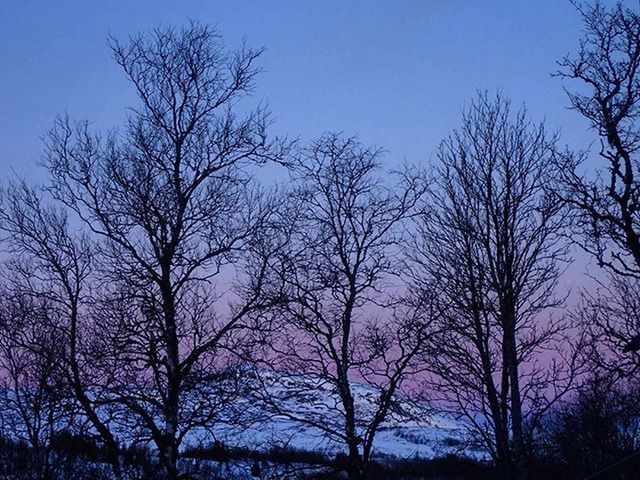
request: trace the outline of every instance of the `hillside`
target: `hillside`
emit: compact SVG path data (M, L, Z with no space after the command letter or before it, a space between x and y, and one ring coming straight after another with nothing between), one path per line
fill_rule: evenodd
M198 439L204 444L209 437L230 446L261 450L285 446L302 450L322 452L332 455L342 451L343 446L324 431L323 427L339 428L341 415L338 394L329 384L311 376L284 374L263 371L251 379L259 393L253 393L236 401L235 409L242 411L244 418L253 420L249 427L221 425L208 432L201 432ZM441 415L433 414L426 406L399 397L394 402L391 413L383 424L374 443L374 456L391 456L401 458L421 457L430 458L447 453L457 452L463 447L464 429L461 423ZM353 389L358 419L370 419L374 414L379 393L371 386L355 383ZM366 421L360 424L361 429L365 428ZM264 398L272 399L265 403Z

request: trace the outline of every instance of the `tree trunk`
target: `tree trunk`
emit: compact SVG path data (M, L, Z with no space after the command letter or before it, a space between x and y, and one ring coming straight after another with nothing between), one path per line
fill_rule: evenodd
M363 462L358 449L357 440L349 445L349 454L348 459L347 472L348 480L366 480Z
M523 428L522 405L520 390L517 354L515 336L510 331L505 339L506 343L506 347L505 351L506 355L505 362L507 363L510 382L509 391L511 418L513 461L514 466L512 478L519 480L524 480L526 477L525 454Z
M163 272L161 290L162 296L166 349L167 389L165 409L165 444L162 453L168 480L178 480L177 462L178 458L177 435L179 420L179 401L180 379L179 350L173 290L171 285L170 276L171 268L168 261L163 267Z

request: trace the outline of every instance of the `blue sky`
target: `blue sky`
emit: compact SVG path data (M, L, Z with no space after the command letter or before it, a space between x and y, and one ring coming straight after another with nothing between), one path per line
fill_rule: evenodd
M237 46L245 35L251 45L267 47L261 64L265 71L259 79L254 99L268 102L276 120L274 131L308 139L330 130L359 135L361 140L388 149L387 162L430 160L440 139L459 123L461 107L480 89L500 90L518 104L525 101L532 116L562 128L566 143L585 148L594 138L578 115L566 109L568 103L559 79L551 77L557 59L576 49L580 31L580 19L568 0L491 0L355 1L291 1L62 0L3 0L0 18L0 169L13 169L23 175L43 175L34 167L42 152L42 137L57 115L66 112L73 118L90 120L97 129L120 125L125 115L125 107L134 100L132 92L111 57L104 39L109 33L119 38L163 24L181 25L189 18L216 25L229 47Z
M13 174L43 181L46 173L35 165L42 155L42 139L58 114L67 113L74 119L88 119L97 130L120 126L126 115L125 107L136 101L132 91L112 59L105 38L110 34L119 38L163 24L180 25L191 19L217 26L229 47L237 47L245 36L251 45L268 48L261 61L264 73L258 78L255 101L269 103L275 119L274 133L291 135L306 141L328 131L340 131L387 150L386 163L430 161L442 137L459 124L461 109L481 89L500 90L517 104L526 103L532 118L562 129L563 141L575 148L585 148L598 139L579 115L567 109L568 101L558 78L552 78L557 59L577 49L581 29L580 18L568 0L407 0L329 1L105 0L2 0L0 19L0 169L5 180ZM568 286L586 279L580 275L589 259L580 253L567 278Z

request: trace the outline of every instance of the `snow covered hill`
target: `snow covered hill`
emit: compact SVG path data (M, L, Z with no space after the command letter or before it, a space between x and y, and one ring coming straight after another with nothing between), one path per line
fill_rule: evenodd
M211 399L221 392L236 389L244 393L230 396L235 399L230 403L215 403L221 417L235 420L228 423L217 422L212 426L192 429L186 434L181 449L206 448L218 441L229 447L263 451L286 447L305 451L322 453L331 456L344 451L344 445L337 439L327 434L325 426L340 432L342 411L337 391L327 382L313 376L279 373L241 368L232 370L225 379L212 385ZM465 443L465 430L460 422L431 412L423 405L398 396L393 403L387 419L383 422L374 442L373 453L374 457L429 458L449 453L461 453ZM371 386L354 383L352 390L356 406L356 417L364 420L357 426L362 432L376 411L380 392ZM134 426L124 419L128 416L114 406L98 414L108 423L113 419L120 419L111 424L121 443L125 445L134 441ZM0 396L0 409L5 410L3 403L13 398L9 391ZM202 398L189 405L182 405L185 410L202 407ZM482 455L466 447L464 453L473 456ZM18 428L14 432L19 439L21 434Z
M343 445L324 431L322 426L339 427L341 416L337 392L328 383L313 377L301 375L285 375L262 371L253 380L261 386L264 396L273 399L266 404L259 399L260 395L240 400L240 408L248 418L256 419L249 427L219 426L203 434L228 445L263 450L285 446L310 451L322 452L333 455L343 450ZM382 426L374 442L374 456L391 456L401 458L419 457L428 458L448 453L460 452L464 438L463 424L441 415L434 415L424 406L399 397L393 404L390 414ZM372 387L355 383L353 389L357 418L370 419L375 412L380 392ZM366 421L358 426L364 430Z

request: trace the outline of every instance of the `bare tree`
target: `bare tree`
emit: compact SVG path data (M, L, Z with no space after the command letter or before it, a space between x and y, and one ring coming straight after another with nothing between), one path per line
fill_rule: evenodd
M540 475L549 478L583 479L588 478L624 478L633 477L640 467L639 458L640 410L637 379L622 382L596 369L583 379L574 393L566 400L555 406L545 421L537 441Z
M567 260L567 246L562 237L565 217L561 206L547 189L556 181L550 165L556 137L529 120L524 109L513 113L509 101L498 95L494 100L483 92L464 113L461 128L443 141L439 151L434 191L427 197L427 207L417 223L418 231L410 253L413 288L419 296L424 285L436 285L444 314L438 318L438 334L430 344L426 361L433 375L429 386L445 407L464 416L505 477L524 478L528 431L534 427L551 403L568 389L573 375L562 367L561 363L544 357L545 351L558 349L557 356L561 356L564 322L550 314L563 300L555 295L558 279Z
M0 302L0 414L4 432L10 435L13 440L25 442L31 448L32 458L27 475L34 480L51 480L55 478L61 463L53 450L53 440L58 433L69 428L73 420L65 407L65 397L60 389L59 373L59 360L63 357L58 350L64 344L57 341L50 328L52 311L45 303L38 305L29 297L3 290Z
M585 156L564 156L561 168L563 184L563 199L573 207L575 225L584 241L579 244L597 259L598 263L613 273L625 276L640 276L640 183L636 175L640 166L637 155L640 144L640 133L637 122L640 106L640 15L619 3L610 10L598 3L587 5L575 3L583 19L584 33L576 58L568 56L561 62L560 77L579 81L579 90L567 92L573 108L586 118L601 137L600 157L604 160L602 168L598 168L596 175L584 175L579 170Z
M285 245L269 264L269 286L271 295L280 299L269 312L273 322L273 334L268 340L267 364L272 370L297 372L286 380L292 395L326 390L335 395L335 404L329 401L330 414L319 417L298 415L267 395L264 399L277 413L319 429L327 437L342 443L348 453L344 467L349 479L366 479L376 434L389 413L404 381L420 369L415 360L429 334L432 315L428 299L423 299L419 308L401 308L390 292L398 286L403 223L416 212L416 204L426 191L426 185L414 171L404 170L396 187L387 186L381 179L379 150L363 147L355 140L328 133L306 149L293 167L294 188L290 195L290 210L284 221L287 231ZM359 408L354 382L364 383L375 399L372 410L366 413Z
M585 154L579 156L563 155L558 157L562 182L560 195L571 208L579 245L596 259L609 275L608 283L599 278L596 291L583 291L583 302L575 316L590 337L590 361L610 372L626 375L637 373L637 352L640 348L640 333L636 310L638 299L635 292L640 275L640 183L637 176L640 168L638 153L640 146L640 132L637 120L640 109L640 16L637 12L618 3L610 9L597 2L592 4L575 2L583 21L583 35L577 55L564 57L558 74L561 78L576 81L577 88L567 92L573 108L587 119L600 138L600 160L594 171L584 171Z
M91 299L90 286L94 271L92 246L85 234L73 235L70 231L68 215L64 210L45 205L38 192L23 182L18 182L5 191L0 212L0 226L7 237L6 246L8 253L12 255L8 263L5 276L12 289L20 294L24 301L34 305L48 304L54 315L40 316L24 320L30 324L37 323L43 344L41 350L29 350L36 358L39 352L45 356L36 362L44 362L50 366L49 374L57 373L62 388L68 389L75 401L80 413L90 424L103 445L116 478L121 478L123 474L119 447L117 439L98 409L104 401L99 394L101 388L105 385L98 372L93 369L91 356L94 322L82 312ZM54 339L60 342L59 358L51 358L51 352L45 347ZM24 314L29 315L38 311L29 311Z
M267 140L268 113L262 108L240 117L234 113L237 103L251 91L258 68L254 65L261 52L243 46L238 52L227 52L215 30L193 23L184 29L163 28L131 38L124 46L112 39L113 55L138 94L139 104L133 108L123 131L101 136L90 132L86 122L73 125L66 119L59 119L49 135L44 163L51 176L46 192L67 211L56 208L48 212L14 194L15 207L4 217L6 228L18 242L16 249L37 259L50 275L56 275L72 320L68 327L69 357L73 365L78 357L74 315L88 317L86 365L91 381L72 371L79 403L86 401L85 414L117 410L116 420L104 422L98 414L93 423L115 451L119 447L115 431L124 426L124 441L150 442L157 447L162 468L169 479L180 478L179 449L189 434L200 428L206 428L221 415L215 382L223 365L221 351L234 349L235 333L245 327L246 314L261 307L259 265L246 266L254 276L237 294L216 295L214 279L229 270L226 281L243 268L242 255L269 223L274 208L265 194L252 183L250 169L268 161L280 161L286 153L285 142ZM72 212L87 232L83 245L93 242L90 273L68 238L67 212ZM49 230L40 231L41 225L27 222L33 212ZM28 240L40 240L35 250Z
M571 316L575 324L583 328L587 340L586 359L600 371L606 372L614 378L637 377L640 367L640 307L640 300L638 279L612 275L596 281L596 288L582 293L581 303Z

